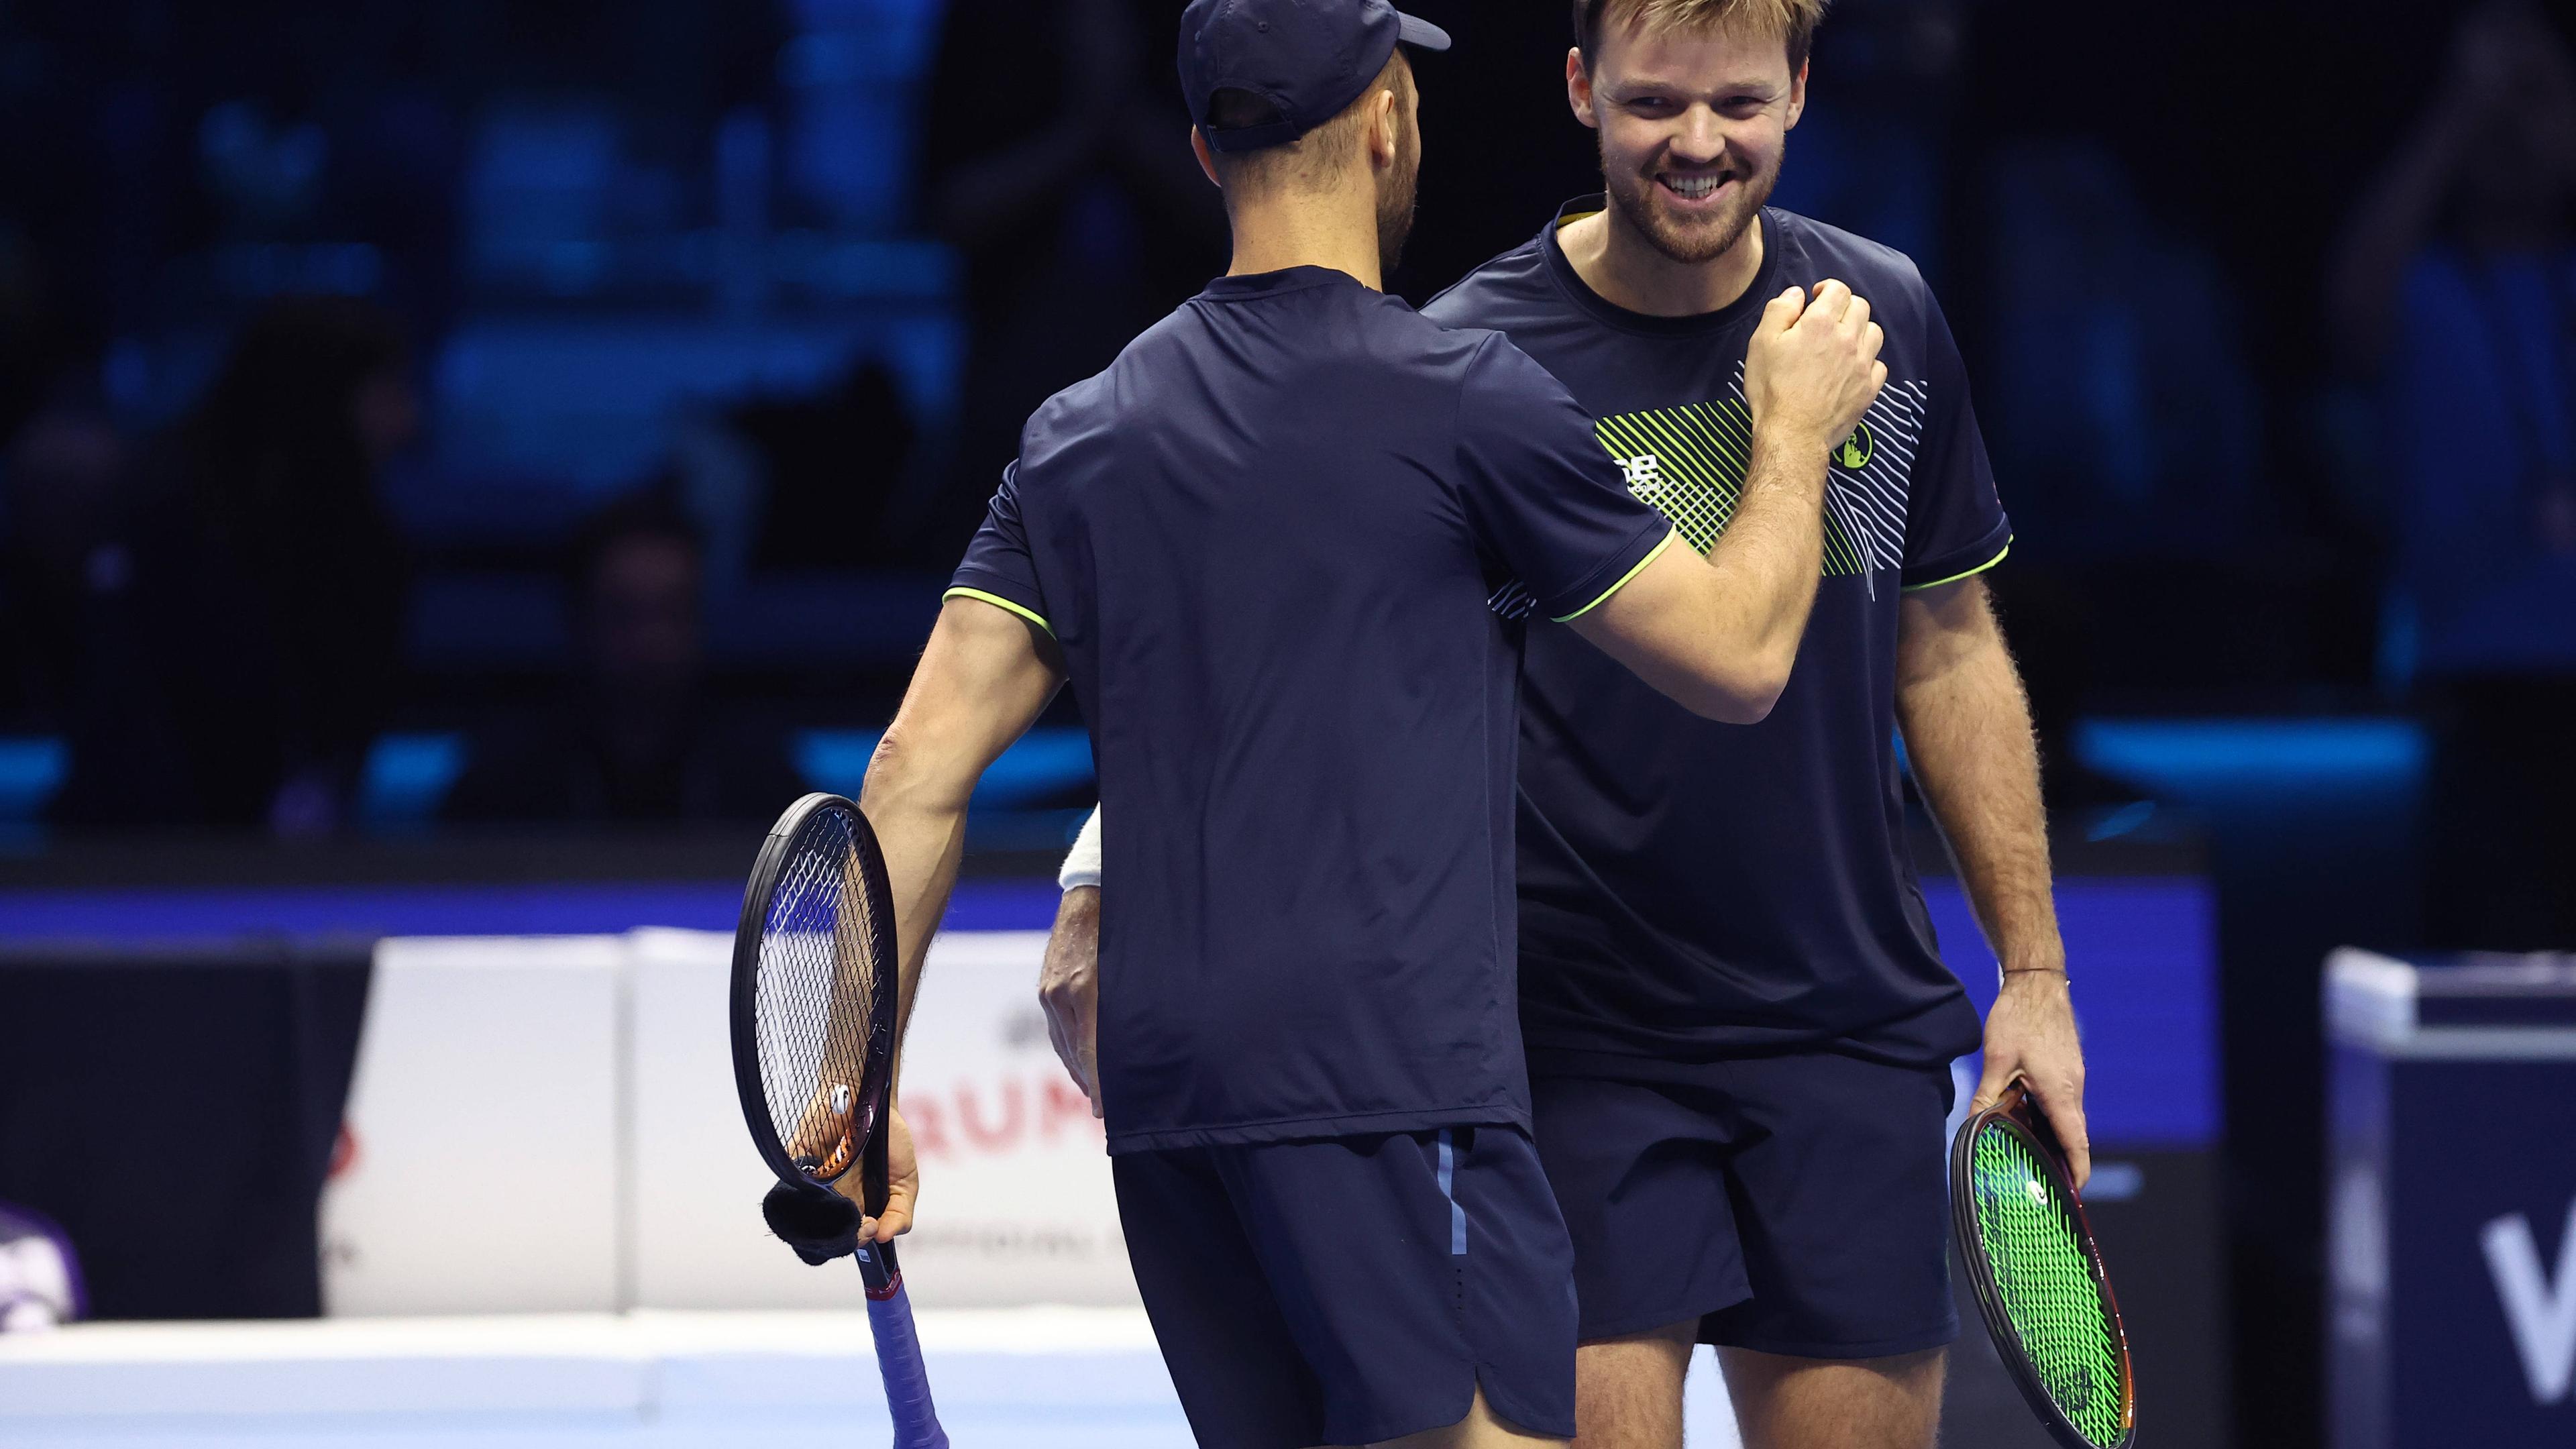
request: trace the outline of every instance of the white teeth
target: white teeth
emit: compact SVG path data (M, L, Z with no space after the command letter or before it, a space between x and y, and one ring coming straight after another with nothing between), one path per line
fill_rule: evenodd
M1714 193L1724 183L1724 176L1677 176L1667 175L1661 178L1667 186L1677 194L1688 199L1702 199Z

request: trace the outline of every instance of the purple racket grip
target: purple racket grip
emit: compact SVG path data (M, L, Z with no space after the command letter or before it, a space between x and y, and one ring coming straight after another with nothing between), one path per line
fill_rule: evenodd
M894 1431L894 1449L949 1449L949 1439L938 1421L909 1302L891 1245L862 1241L855 1255L867 1283L868 1310Z

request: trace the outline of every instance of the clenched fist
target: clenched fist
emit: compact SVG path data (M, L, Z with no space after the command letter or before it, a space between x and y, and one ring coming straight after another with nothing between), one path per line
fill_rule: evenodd
M1812 298L1794 287L1769 303L1750 341L1744 387L1757 436L1766 434L1820 456L1850 435L1889 378L1879 357L1885 341L1882 327L1870 320L1871 306L1840 281L1819 282Z

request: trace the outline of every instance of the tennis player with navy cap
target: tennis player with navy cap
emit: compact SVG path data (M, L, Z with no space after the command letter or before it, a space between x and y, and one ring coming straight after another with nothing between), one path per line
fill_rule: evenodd
M1534 1149L1514 989L1513 806L1522 613L1491 601L1524 599L1702 717L1758 720L1783 688L1818 584L1826 456L1879 393L1881 332L1846 287L1773 298L1746 354L1751 463L1728 536L1704 558L1629 491L1569 394L1496 332L1442 330L1380 288L1411 219L1420 141L1406 45L1437 50L1448 38L1377 0L1195 0L1182 21L1181 70L1200 160L1224 192L1235 238L1231 271L1031 417L862 793L893 878L908 1000L955 876L974 781L1069 680L1091 731L1122 902L1102 920L1101 1095L1128 1253L1198 1442L1227 1449L1374 1444L1493 1446L1561 1441L1574 1433L1575 1301L1569 1240ZM897 1183L875 1236L909 1226L918 1177L898 1114L888 1135Z

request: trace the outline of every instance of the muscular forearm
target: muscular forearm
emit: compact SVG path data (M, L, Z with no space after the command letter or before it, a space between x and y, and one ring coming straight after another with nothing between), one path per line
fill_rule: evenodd
M1907 651L1917 656L1900 677L1897 699L1899 720L1916 780L1950 845L1977 917L2005 970L2064 970L2065 958L2054 910L2045 817L2029 707L2016 670L1979 592L1970 600L1978 617L1965 638L1944 649Z
M930 941L939 926L962 859L969 797L985 769L1026 729L1053 696L1062 678L1058 654L1039 628L992 604L962 597L946 602L901 706L871 760L859 802L879 840L890 878L901 963L901 1009L908 1022Z
M1744 482L1724 529L1704 562L1668 547L1648 559L1605 599L1571 619L1576 631L1684 707L1713 720L1749 724L1765 718L1787 683L1819 583L1828 451L1848 434L1885 386L1884 333L1866 303L1838 281L1819 283L1812 304L1794 287L1771 301L1748 346L1744 386L1753 437Z
M900 1005L903 1021L908 1022L928 947L944 915L962 860L966 820L966 796L931 779L932 772L911 757L902 731L889 729L872 760L860 804L875 831L888 866L895 908L895 927L900 959Z
M2027 701L1980 581L1973 579L1908 595L1901 606L1897 708L1916 779L1950 843L1972 905L2005 973L1985 1026L1982 1076L1971 1109L1983 1110L2019 1079L2035 1096L2067 1154L2069 1170L2079 1192L2090 1175L2090 1149L2083 1105L2084 1067L2054 908L2037 758Z
M1756 432L1743 490L1724 534L1709 554L1709 564L1728 579L1715 636L1732 641L1732 653L1770 661L1784 678L1791 665L1816 596L1821 575L1823 502L1828 468L1824 451L1801 434L1775 435Z
M1097 1011L1101 888L1093 884L1065 890L1043 957L1038 995L1049 1026L1051 1043L1063 1064L1090 1101L1095 1116L1104 1115L1097 1056Z

